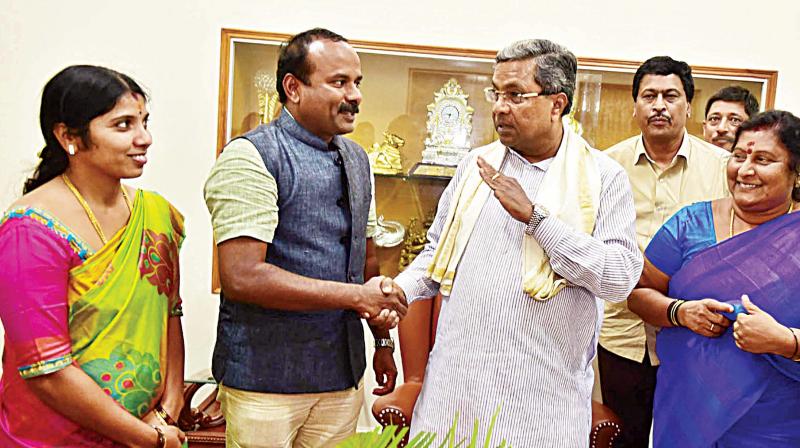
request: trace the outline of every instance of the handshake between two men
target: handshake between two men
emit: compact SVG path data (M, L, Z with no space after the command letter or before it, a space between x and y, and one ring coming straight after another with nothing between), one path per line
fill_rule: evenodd
M397 286L391 278L378 275L372 278L360 287L359 293L355 297L355 303L353 308L362 318L366 319L376 340L376 348L373 358L373 366L376 382L380 386L372 390L374 395L384 395L393 392L398 372L393 357L393 345L378 345L379 341L391 341L389 330L397 326L402 318L407 314L408 306L403 290Z
M361 293L356 298L356 303L354 308L362 318L366 319L370 327L388 330L396 327L401 319L405 317L408 309L408 304L403 290L397 286L390 277L376 276L367 281L362 287Z

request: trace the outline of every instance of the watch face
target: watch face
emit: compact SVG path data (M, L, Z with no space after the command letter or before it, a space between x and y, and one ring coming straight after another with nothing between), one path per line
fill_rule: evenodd
M450 126L454 125L457 121L459 117L459 109L452 105L445 105L441 110L441 115L443 123Z
M542 217L543 218L549 217L550 213L548 209L541 205L537 204L536 204L533 210L538 211L538 212Z

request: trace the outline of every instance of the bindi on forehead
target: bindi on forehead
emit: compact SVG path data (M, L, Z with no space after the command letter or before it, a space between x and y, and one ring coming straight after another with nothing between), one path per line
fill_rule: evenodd
M752 154L755 143L754 141L749 141L747 144L746 153L748 154Z

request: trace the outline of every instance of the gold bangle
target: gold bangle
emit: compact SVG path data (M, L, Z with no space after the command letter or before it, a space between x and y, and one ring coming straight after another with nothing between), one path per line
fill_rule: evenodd
M166 436L163 429L159 426L153 425L152 428L156 430L158 437L157 436L156 448L166 448Z
M160 404L157 404L154 409L154 411L167 425L174 426L178 426L176 421L166 412Z

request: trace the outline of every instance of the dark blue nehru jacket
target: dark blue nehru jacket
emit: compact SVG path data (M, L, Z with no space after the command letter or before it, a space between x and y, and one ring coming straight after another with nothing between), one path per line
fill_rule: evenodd
M284 109L279 118L244 135L258 150L268 170L277 181L279 220L273 240L268 246L266 261L291 272L311 278L351 283L363 283L366 249L366 226L371 194L368 157L362 148L350 140L336 136L329 145L302 127ZM227 300L222 290L216 343L213 356L212 369L215 379L232 388L268 393L310 393L343 390L357 385L365 370L364 335L361 321L355 312L341 310L306 312L281 311Z

